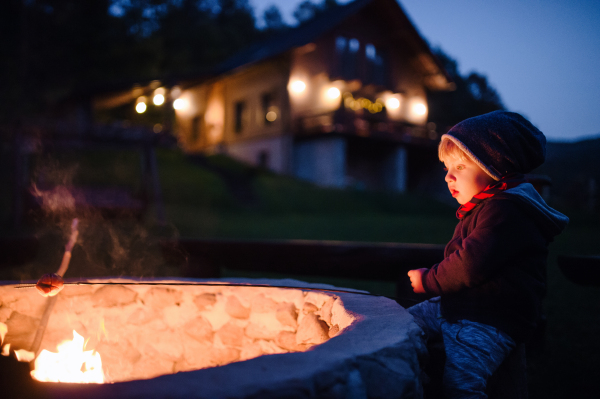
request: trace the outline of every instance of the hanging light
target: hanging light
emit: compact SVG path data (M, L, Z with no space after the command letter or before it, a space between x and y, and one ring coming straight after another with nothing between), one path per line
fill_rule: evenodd
M163 104L165 100L164 95L160 94L158 94L153 97L153 103L158 106L162 105Z
M165 101L165 96L166 90L162 87L160 87L154 90L153 103L158 106L162 105Z
M137 113L141 114L145 112L147 109L146 101L147 101L146 97L144 96L140 96L136 101L135 109Z

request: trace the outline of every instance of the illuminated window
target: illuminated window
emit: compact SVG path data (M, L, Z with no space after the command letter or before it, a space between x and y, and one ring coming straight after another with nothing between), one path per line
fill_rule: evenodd
M244 125L243 120L246 106L244 101L239 101L235 103L235 114L234 129L236 133L241 133L244 127Z

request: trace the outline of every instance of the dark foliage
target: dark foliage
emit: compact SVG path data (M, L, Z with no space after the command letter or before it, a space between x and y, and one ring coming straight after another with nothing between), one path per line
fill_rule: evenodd
M5 0L0 3L0 42L3 58L0 68L0 75L4 80L3 94L0 98L0 123L30 121L45 114L54 114L56 105L67 99L104 89L109 89L131 83L200 73L209 69L251 43L289 29L276 6L272 6L264 12L264 29L258 29L253 11L247 0L41 0L33 1ZM439 131L468 117L503 108L499 95L488 83L485 76L475 73L463 78L458 72L456 62L438 49L437 54L456 84L456 91L430 94L430 120L436 123ZM338 5L336 0L306 1L298 5L294 15L301 24Z
M438 130L442 131L465 119L492 111L504 109L500 96L496 90L490 86L485 76L473 71L469 76L461 76L458 70L458 63L440 49L436 49L434 52L445 68L455 84L455 90L447 92L433 92L428 95L429 103L430 107L429 112L429 120L433 122L438 126Z
M147 80L199 71L209 68L260 37L261 33L255 26L255 18L247 0L85 0L39 0L33 1L7 0L0 3L0 42L3 58L0 68L0 75L5 83L0 101L0 124L28 119L53 110L53 106L65 99L83 93L128 82Z
M552 178L551 197L557 206L567 207L597 213L600 209L599 199L600 183L600 168L598 168L598 154L600 150L600 138L593 138L574 142L547 142L546 162L533 173L546 174Z

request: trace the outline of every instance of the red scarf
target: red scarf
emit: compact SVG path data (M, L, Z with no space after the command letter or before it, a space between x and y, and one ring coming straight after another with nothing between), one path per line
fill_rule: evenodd
M523 174L513 173L503 177L498 181L487 186L484 190L477 194L468 202L459 207L456 213L457 218L461 219L465 216L481 202L501 192L527 182Z

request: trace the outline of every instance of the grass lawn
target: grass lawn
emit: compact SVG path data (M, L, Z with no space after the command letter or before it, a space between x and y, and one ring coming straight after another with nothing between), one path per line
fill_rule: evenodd
M284 177L242 166L223 157L213 157L205 161L210 167L199 167L176 151L160 150L158 154L161 186L170 227L166 235L205 238L254 239L300 239L444 244L451 236L456 222L454 215L455 208L415 194L400 195L349 190L322 189ZM545 302L548 321L545 350L530 360L530 398L596 398L600 390L600 379L596 378L600 365L600 287L581 287L567 281L558 268L556 258L558 254L600 254L600 215L559 209L572 218L569 228L551 245L548 269L548 295ZM152 218L150 213L148 219L139 222L110 223L98 220L87 223L88 234L82 230L82 238L89 250L77 255L80 259L69 271L71 277L115 274L168 276L178 274L178 269L160 262L160 255L152 241ZM61 257L61 229L69 224L38 227L37 236L46 237L53 248L42 248L35 261L27 265L0 269L0 279L36 279L42 273L54 270ZM113 173L119 176L117 183L136 189L140 186L137 180L139 163L134 156L119 155L117 165L103 170L101 159L90 157L77 180L101 184L111 183ZM394 294L394 284L387 282L296 276L286 274L242 273L235 270L223 270L226 277L287 277L367 290L374 293L390 296ZM9 201L3 190L0 200L2 204L2 235L14 234L7 226ZM5 174L0 173L0 182L4 187L9 180ZM110 251L103 251L101 243L109 243ZM93 172L93 167L110 173ZM93 242L99 245L95 250L91 249Z

